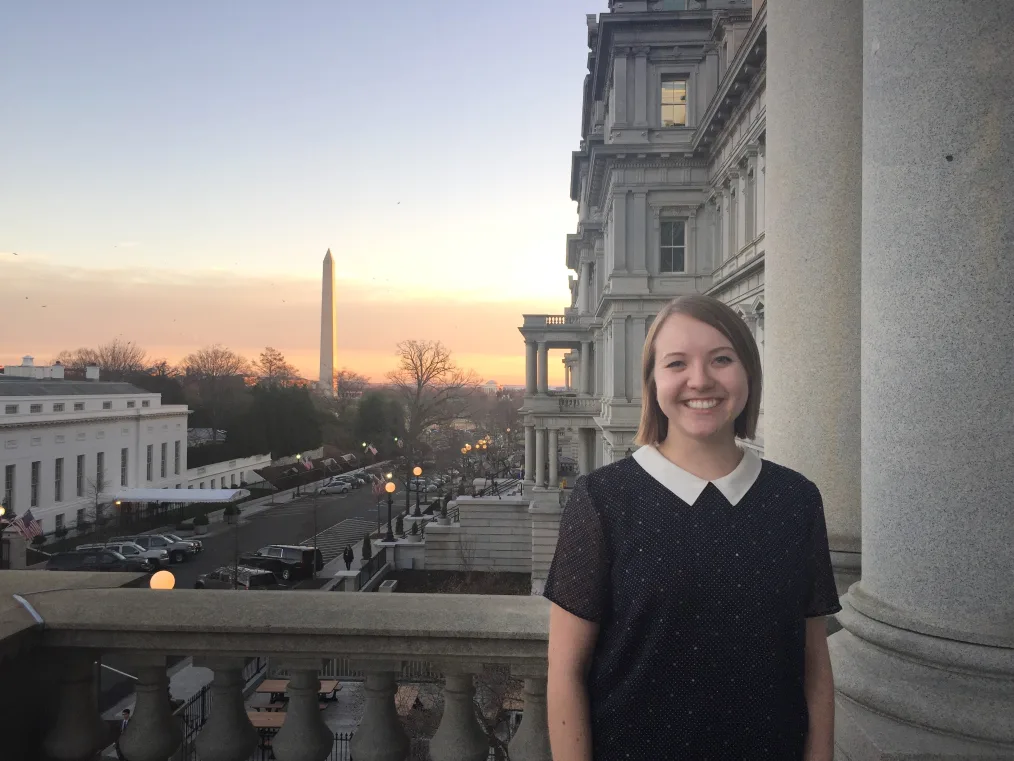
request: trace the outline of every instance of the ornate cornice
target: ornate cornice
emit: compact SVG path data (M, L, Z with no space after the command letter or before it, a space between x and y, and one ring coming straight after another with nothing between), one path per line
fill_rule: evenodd
M127 421L141 424L154 419L178 417L185 417L190 414L191 410L148 413L144 416L130 415L114 416L98 418L50 420L28 420L5 422L0 422L0 430L8 431L19 428L39 428L62 427L88 424L93 425L103 425Z

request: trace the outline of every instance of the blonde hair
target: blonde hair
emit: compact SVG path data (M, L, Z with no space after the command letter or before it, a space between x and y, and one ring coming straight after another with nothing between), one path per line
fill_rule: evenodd
M668 435L668 420L657 401L657 387L654 374L656 356L655 345L658 332L669 317L675 314L685 315L715 328L730 341L747 374L749 391L745 408L735 420L734 428L736 437L751 439L755 437L760 407L762 384L762 374L759 350L749 328L740 316L727 305L715 298L698 294L679 297L670 302L658 313L645 339L642 361L642 401L640 423L634 441L639 446L659 444Z

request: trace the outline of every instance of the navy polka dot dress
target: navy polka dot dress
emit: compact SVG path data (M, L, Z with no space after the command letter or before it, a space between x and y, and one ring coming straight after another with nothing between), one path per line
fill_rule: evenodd
M561 518L559 540L543 594L557 605L600 626L588 680L593 754L595 761L731 761L801 761L809 722L803 689L806 617L830 615L840 610L831 565L821 497L815 485L796 472L752 455L755 472L730 476L739 486L700 481L670 463L648 446L633 456L599 469L577 481ZM700 482L689 493L686 480Z

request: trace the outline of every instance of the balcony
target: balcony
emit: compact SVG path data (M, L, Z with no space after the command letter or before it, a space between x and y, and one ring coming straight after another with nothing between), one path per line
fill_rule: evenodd
M533 315L527 314L523 316L524 319L523 328L541 328L557 326L564 326L577 325L580 321L578 315L571 314L557 315Z
M509 667L511 676L524 680L522 721L508 748L512 761L550 761L545 703L549 603L540 597L312 592L242 592L182 589L167 591L121 587L135 577L126 574L7 571L0 575L0 683L20 685L4 698L6 719L20 731L6 733L5 748L16 759L38 758L40 749L53 761L90 760L106 743L95 701L93 660L106 653L129 659L137 676L135 710L119 745L131 761L165 761L191 740L201 761L244 761L255 753L260 738L244 708L242 671L247 658L261 656L289 672L288 707L271 747L279 761L319 761L333 748L334 736L321 718L317 693L322 662L341 657L363 673L366 699L363 717L348 748L356 761L395 761L409 757L409 740L399 721L394 697L407 663L425 663L443 676L443 714L428 747L434 761L487 759L490 740L473 712L473 676L489 663ZM206 722L190 736L173 716L167 699L166 657L171 655L194 656L195 663L212 669L211 706Z
M600 414L602 401L599 397L591 396L564 396L559 392L547 392L549 393L526 396L520 412L541 415L573 415L596 416Z
M712 280L711 291L728 284L727 281L734 276L745 274L761 264L765 253L765 234L761 233L759 237L742 248L739 252L722 263L712 274Z

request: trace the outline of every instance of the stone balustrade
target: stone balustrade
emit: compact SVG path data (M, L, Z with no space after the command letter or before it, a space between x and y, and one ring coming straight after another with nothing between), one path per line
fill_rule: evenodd
M130 761L166 761L181 744L181 732L167 701L166 656L194 656L195 662L214 671L210 716L197 735L196 746L201 761L247 761L257 745L257 735L244 709L242 669L246 658L265 655L289 671L289 698L285 721L271 743L278 761L323 761L334 741L319 712L317 694L319 672L324 659L344 656L365 673L366 710L349 748L356 761L404 761L410 746L395 709L396 682L406 660L434 663L444 675L444 712L429 748L434 761L485 761L489 749L485 734L471 709L473 679L485 664L508 664L512 675L524 680L524 719L509 748L512 761L551 761L545 703L549 604L542 598L517 596L390 594L341 594L325 592L245 592L181 589L165 591L121 587L137 581L132 575L9 571L0 574L0 611L6 624L0 630L0 680L17 672L16 660L49 664L44 674L34 669L37 679L51 682L44 690L52 708L39 727L42 750L51 761L91 760L103 743L103 727L96 705L93 661L104 653L130 659L137 677L135 710L119 745ZM25 707L26 721L40 722L39 712ZM21 758L35 758L39 747L25 750Z

